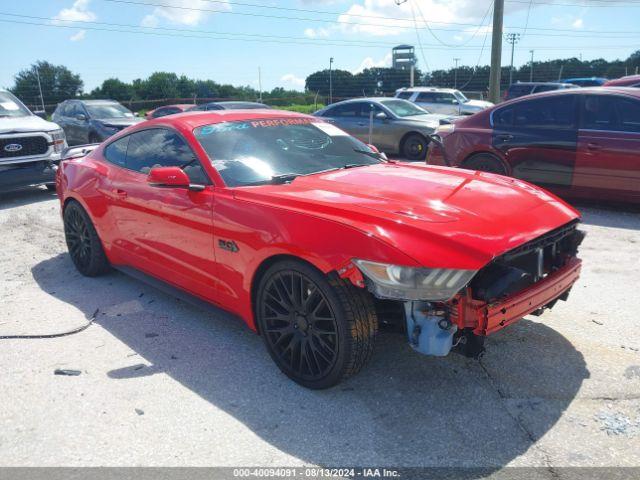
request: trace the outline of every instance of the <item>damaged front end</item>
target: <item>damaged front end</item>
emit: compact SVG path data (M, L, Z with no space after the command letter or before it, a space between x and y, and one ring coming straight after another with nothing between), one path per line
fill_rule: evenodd
M372 280L372 274L364 269L365 283L384 308L380 314L381 322L402 322L406 327L406 332L411 347L425 355L446 356L452 349L467 356L477 358L483 353L485 337L515 322L529 314L540 315L545 309L552 308L558 300L566 300L573 285L579 277L582 262L577 257L578 248L586 233L577 229L577 220L522 245L498 257L467 279L464 274L450 272L444 279L440 279L436 295L444 296L451 293L445 300L424 300L409 296L402 300L389 301L393 296L384 293L398 294L379 287L381 282ZM453 279L457 276L465 284L460 287ZM395 319L388 314L393 311L398 312ZM447 287L457 290L453 293L447 291ZM390 304L396 303L398 308L390 308Z

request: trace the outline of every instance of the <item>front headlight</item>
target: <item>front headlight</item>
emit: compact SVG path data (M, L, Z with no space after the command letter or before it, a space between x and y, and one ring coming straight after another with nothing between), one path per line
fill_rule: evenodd
M468 284L475 274L476 270L442 269L416 268L373 262L354 258L354 262L368 280L369 287L376 296L381 298L405 300L446 301L450 299L459 291Z
M66 137L64 131L61 129L56 129L47 133L52 137L52 143L54 151L58 153L63 151L66 146Z

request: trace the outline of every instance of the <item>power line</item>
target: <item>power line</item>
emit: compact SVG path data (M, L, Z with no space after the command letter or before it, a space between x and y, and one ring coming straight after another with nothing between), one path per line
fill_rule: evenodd
M289 20L326 23L344 25L369 26L388 28L410 29L414 27L410 24L404 26L375 23L353 22L339 19L335 20L324 19L305 17L297 17L246 12L241 12L191 7L146 1L147 2L132 0L101 0L108 2L133 5L150 6L168 8L180 10L195 11L228 15L235 15L283 20ZM528 27L532 30L549 31L563 31L575 33L575 30L535 27ZM480 24L448 22L438 22L434 21L434 23L449 25L457 25L478 27ZM406 22L411 22L411 19L404 19L388 17L374 17L379 19ZM531 0L509 0L518 3L529 3ZM615 32L596 32L599 33L640 33L640 32ZM432 30L455 31L450 29L438 29L432 28ZM341 16L357 16L348 14L337 14ZM521 29L524 27L509 27L512 29ZM593 30L589 30L588 33L597 33ZM558 5L554 3L548 5Z
M1 23L17 24L55 28L76 29L80 28L88 30L158 36L201 39L206 38L229 41L262 42L290 45L338 46L340 47L371 48L372 44L369 45L337 43L324 41L321 44L310 39L305 39L305 41L295 41L297 37L291 37L292 41L248 38L237 38L233 35L249 35L247 34L234 34L228 33L227 36L219 36L205 35L206 31L202 31L203 35L186 35L175 33L162 33L165 29L157 28L158 31L124 30L120 28L105 28L86 26L83 24L87 22L73 21L76 23L83 23L82 26L31 22L25 21L0 19ZM584 45L574 45L561 47L527 46L527 48L532 48L543 51L569 51L589 47ZM628 44L624 45L600 45L597 49L613 49L617 50L631 48ZM459 50L475 51L482 50L482 46L475 46L471 47L463 47ZM149 29L155 27L142 27L129 25L130 28L142 28ZM189 30L173 29L176 32L190 32ZM98 22L92 22L93 24L108 25L108 23ZM380 44L379 47L388 47L388 44ZM429 45L429 47L437 48L437 45ZM0 15L8 15L1 12ZM66 24L72 21L65 21ZM28 18L30 16L20 16Z

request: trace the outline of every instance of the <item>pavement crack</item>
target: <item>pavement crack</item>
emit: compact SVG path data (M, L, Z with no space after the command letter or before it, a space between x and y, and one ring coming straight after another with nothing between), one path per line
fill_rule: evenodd
M491 374L480 358L478 362L486 377L488 382L498 395L503 403L505 404L505 410L525 436L530 441L532 446L542 454L546 468L552 478L560 478L560 474L553 466L551 460L551 455L544 448L537 444L537 440L534 434L526 426L520 417L520 415L516 415L512 413L506 401L510 399L510 398L500 387L496 379Z

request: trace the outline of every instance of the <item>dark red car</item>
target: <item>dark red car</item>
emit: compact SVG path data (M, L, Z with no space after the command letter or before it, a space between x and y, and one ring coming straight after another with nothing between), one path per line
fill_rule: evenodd
M405 326L410 345L422 354L445 355L453 348L473 357L481 354L483 338L531 313L538 314L566 297L579 275L581 263L575 255L583 234L576 228L580 215L564 202L538 188L511 178L459 169L403 164L391 161L338 128L315 117L273 110L220 111L170 115L128 128L99 145L71 150L58 171L57 182L67 243L72 261L83 275L93 276L107 272L110 266L153 279L237 314L264 339L267 349L279 368L292 379L309 388L325 388L358 371L370 359L379 321Z
M429 148L427 163L434 165L449 165L507 175L541 185L564 197L640 203L640 89L619 87L595 87L544 93L515 99L438 129L436 138Z

